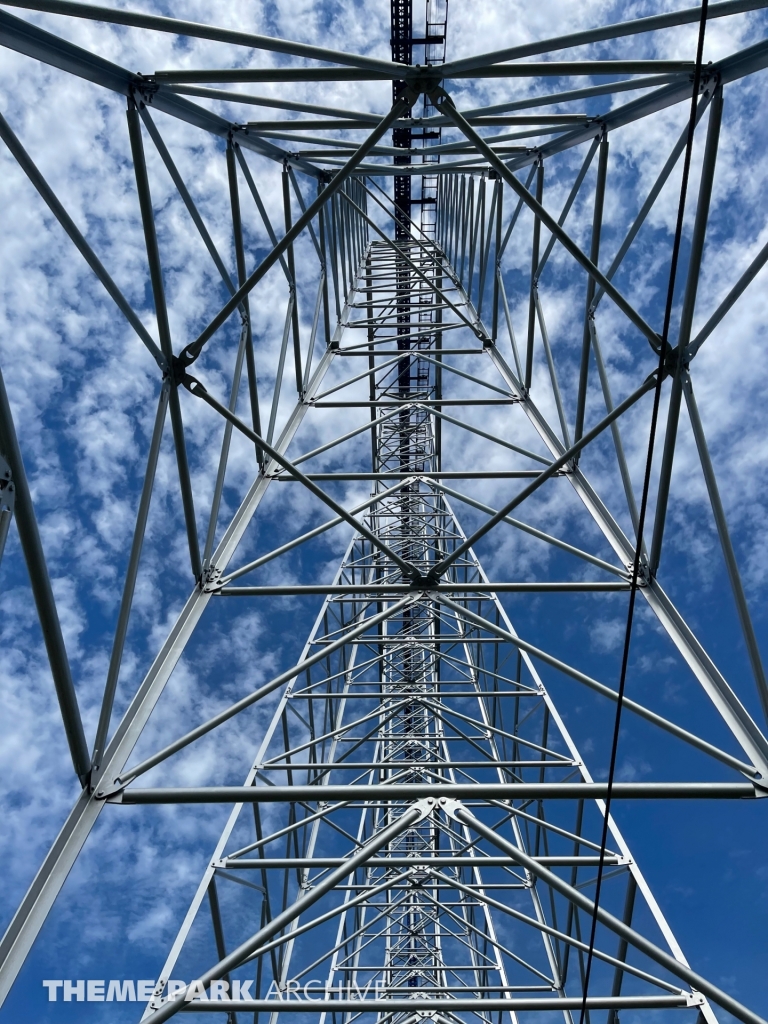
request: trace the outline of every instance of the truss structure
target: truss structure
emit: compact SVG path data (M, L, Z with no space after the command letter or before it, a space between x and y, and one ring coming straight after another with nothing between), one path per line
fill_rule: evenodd
M730 85L768 66L768 40L720 61L559 59L563 50L740 15L765 3L728 0L445 63L447 3L428 0L424 36L415 38L412 5L392 3L393 61L143 14L58 0L20 0L14 6L269 51L315 63L136 75L15 15L0 11L1 44L124 96L157 333L127 301L6 120L0 117L1 138L157 363L159 399L97 732L87 743L7 395L0 385L0 551L15 516L81 794L0 945L0 992L6 996L97 819L136 805L227 804L233 808L175 939L143 1019L155 1024L183 1011L274 1023L279 1015L396 1024L516 1021L556 1011L566 1020L645 1018L661 1009L714 1024L718 1006L747 1024L762 1018L689 964L610 810L611 801L746 799L768 796L768 739L749 704L768 714L768 687L693 388L694 358L768 260L766 245L695 333L693 329L724 101ZM563 602L637 600L669 639L690 687L714 708L731 741L719 745L583 670L577 645L568 661L516 631L503 602L510 595L561 595ZM320 609L298 661L139 761L131 754L210 603L239 605L314 596ZM662 551L678 422L686 407L755 682L727 681L667 593ZM113 712L162 437L169 417L194 588L120 721ZM599 695L608 707L666 737L691 764L686 780L595 781L556 704L550 678ZM146 145L156 149L229 295L206 327L185 344L171 337ZM694 132L700 169L679 321L671 332L620 273L663 188L692 160ZM600 248L611 138L679 103L692 113L610 263ZM219 252L160 132L164 115L219 137L228 183L233 258ZM179 787L168 783L171 760L254 709L268 709L244 784ZM393 103L386 115L225 91L210 83L359 81L393 83ZM299 488L330 516L300 535L290 529L256 555L248 531L270 495ZM221 447L209 510L194 493L183 414L195 401L221 423ZM559 553L562 579L482 566L476 551L505 531L532 538ZM567 258L585 295L574 381L565 343L549 337L544 312ZM350 539L337 574L295 583L268 583L275 565L345 529ZM252 311L267 275L285 283L288 303L275 367L264 365ZM450 92L463 78L533 78L531 97L458 110ZM648 431L651 405L668 400L658 472L637 483L624 452L628 432ZM236 433L251 444L252 480L232 517L225 516L229 453ZM578 146L583 160L561 210L548 205L544 168ZM630 388L611 386L609 353L618 333L643 347ZM578 523L567 540L551 530L542 496L566 491L577 500ZM280 120L229 122L203 105L209 99L273 107ZM233 352L229 395L217 393L206 368L217 345ZM593 213L587 247L568 231L568 216L587 188ZM264 178L281 175L283 226L262 199ZM505 266L516 246L530 249L530 275L521 283ZM600 493L590 480L590 458L602 469L609 457L616 486ZM313 254L312 287L306 295L295 255L304 242ZM244 225L254 215L271 242L259 253L249 247ZM552 91L551 77L584 76L598 84ZM608 113L583 114L578 107L595 96L614 100ZM481 500L481 483L504 486L498 509ZM316 422L322 443L306 451L307 424Z

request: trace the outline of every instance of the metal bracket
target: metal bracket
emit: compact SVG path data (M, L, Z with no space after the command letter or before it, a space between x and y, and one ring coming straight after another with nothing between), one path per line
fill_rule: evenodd
M637 586L643 588L649 585L651 580L650 567L644 555L640 560L637 577ZM630 581L631 581L634 570L634 563L630 562L625 564Z
M440 797L437 801L440 810L444 811L447 814L454 820L459 820L456 816L455 812L463 806L460 800L447 797Z
M145 78L141 73L137 73L136 77L131 83L133 91L139 94L145 106L151 104L153 98L160 88L160 82Z
M704 996L696 991L687 992L683 991L686 999L686 1006L691 1007L695 1007L704 1005L706 1001Z
M216 593L220 591L224 585L223 574L222 570L211 564L203 569L200 580L200 589L205 593Z

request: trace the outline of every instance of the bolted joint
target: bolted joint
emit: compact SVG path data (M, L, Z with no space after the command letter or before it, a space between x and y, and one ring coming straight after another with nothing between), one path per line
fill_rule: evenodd
M218 568L214 564L210 564L203 569L200 577L199 584L200 590L205 593L218 593L222 588L224 584L222 569Z
M460 821L457 813L463 806L460 800L446 797L440 797L437 801L439 809L452 819L456 821Z
M438 801L433 796L416 800L412 806L420 812L420 817L413 823L415 825L427 818L437 809Z
M438 587L440 582L440 575L436 573L434 569L431 569L425 577L421 578L421 589L434 589Z
M15 506L15 488L11 469L4 457L0 453L0 557L2 557L3 550Z
M174 356L174 362L176 382L180 382L186 373L186 368L194 363L200 354L201 348L194 343L185 347L178 356Z
M651 581L651 576L650 567L646 556L642 555L639 561L637 571L636 586L639 588L647 587ZM634 563L627 563L626 568L631 581L634 575L635 568Z
M435 75L434 68L416 65L410 73L406 72L405 87L399 98L405 99L411 109L423 94L431 95L431 91L438 87L440 79Z
M443 87L437 81L432 89L427 90L428 97L435 107L440 109L444 106L455 106L453 100Z
M664 377L687 373L689 362L688 354L686 349L681 350L679 346L672 346L667 342L664 357Z
M132 93L130 100L136 103L135 94L138 93L141 98L141 103L137 105L146 106L151 105L154 97L160 89L160 83L139 73L132 81L131 86Z
M423 589L424 585L426 584L427 578L423 576L417 567L410 564L407 569L402 570L404 576L407 580L410 586L414 589Z
M208 393L204 385L198 380L184 371L180 376L177 383L182 385L192 394L197 397Z
M179 356L174 355L170 364L163 373L163 380L167 380L174 388L183 382L183 379L186 375L186 366L189 365L184 359L184 352Z

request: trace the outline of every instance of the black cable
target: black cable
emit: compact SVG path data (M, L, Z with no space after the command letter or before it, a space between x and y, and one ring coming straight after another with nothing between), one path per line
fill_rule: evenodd
M642 554L644 528L648 502L652 464L665 363L669 353L668 338L673 305L696 120L696 111L700 84L708 4L708 0L702 0L690 112L678 210L671 263L651 421L648 447L631 580L631 584L610 760L594 902L579 1024L584 1024L595 943L598 911L600 901L617 756L622 707L626 681L632 629Z

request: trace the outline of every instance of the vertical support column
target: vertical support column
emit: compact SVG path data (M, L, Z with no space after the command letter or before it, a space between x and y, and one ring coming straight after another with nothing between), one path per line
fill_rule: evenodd
M492 327L491 335L493 344L496 344L498 333L499 311L499 276L501 272L501 242L503 190L504 183L501 178L497 177L496 187L497 191L496 220L494 263L493 290Z
M376 418L377 413L375 404L376 394L375 375L374 371L375 365L375 349L373 343L375 339L373 296L372 259L371 261L370 249L366 259L366 288L368 325L367 334L369 345L369 354L368 358L369 370L369 399L371 403L370 416L372 422L371 431L371 440L372 472L378 472L376 455L377 447L376 428L373 422Z
M353 212L353 222L355 226L355 265L359 266L361 260L363 239L362 234L362 220L360 215L355 209ZM365 199L362 194L359 182L356 178L353 178L354 194L358 205L364 209Z
M454 254L452 264L460 279L464 268L460 266L462 229L464 224L464 211L466 195L466 176L462 174L460 183L457 187L454 210L454 240L453 244Z
M478 246L478 239L480 239L480 248L482 257L482 243L484 227L485 191L486 182L483 174L479 181L477 193L476 213L470 217L470 238L469 263L466 287L467 294L471 302L475 262L475 256Z
M436 201L437 199L436 222L436 240L439 244L443 244L445 220L445 204L447 200L445 182L445 178L438 178L437 192Z
M171 374L171 386L169 401L173 434L192 571L195 578L199 579L202 571L193 500L178 390L173 370L174 360L154 217L145 159L139 116L134 99L129 97L127 113L128 128L135 173L161 348Z
M326 346L330 345L332 335L331 331L328 286L328 255L325 224L325 216L326 206L322 206L318 214L319 244L321 252L321 260L323 316ZM321 179L318 183L318 197L326 186Z
M574 436L574 443L578 442L582 436L583 432L588 381L591 341L589 320L592 313L592 305L595 294L595 280L588 275L587 285L583 334ZM597 172L590 255L591 262L598 267L604 203L609 147L608 135L604 129L601 139Z
M456 174L442 177L443 182L448 181L448 197L446 202L444 238L442 243L448 255L449 262L452 266L456 263L455 241L456 207L459 183Z
M211 877L208 889L209 904L216 947L219 960L226 958L226 947L220 906L215 878L215 874ZM227 1024L237 1024L237 1017L235 1011L227 1011ZM227 973L221 976L231 990L231 975Z
M536 318L536 296L538 280L536 275L539 261L539 255L541 224L539 217L535 215L533 230L530 291L529 302L528 329L524 386L526 391L530 390L532 378L533 362L533 354ZM543 197L544 173L543 159L539 155L536 178L536 201L541 204Z
M238 280L238 286L242 286L247 276L246 272L241 213L235 156L235 145L230 135L227 148L227 164ZM246 332L245 345L245 358L252 418L253 431L261 436L260 416L255 361L249 303L249 298L245 296L242 303L241 312ZM263 468L264 461L262 449L256 445L256 457L259 470Z
M290 287L293 300L291 318L297 394L302 398L303 382L303 377L300 345L299 320L293 244L289 244L286 254L290 280ZM289 186L289 177L287 168L284 164L282 175L282 184L285 230L286 234L290 231L292 224L291 206Z
M326 203L323 209L328 211L329 230L328 239L335 304L337 324L341 321L341 308L339 282L338 259L338 252L336 226L336 198L335 194L331 197L330 204Z
M628 874L627 885L622 921L626 926L631 926L637 889L637 884L633 875ZM616 998L621 995L624 972L618 965L615 969L611 995ZM628 949L628 940L622 936L618 944L617 957L622 963L626 961ZM608 1011L607 1024L619 1024L618 1010L612 1009Z
M437 363L435 370L435 398L437 402L435 409L436 413L440 413L442 407L439 403L442 398L442 357L441 353L443 336L441 328L443 316L441 304L443 300L436 293L434 297L435 304L439 307L435 310L434 319L436 327L435 336L435 347ZM439 414L434 417L435 423L435 471L440 472L442 468L442 419ZM437 255L437 272L436 285L441 291L443 287L443 276L442 272L443 258Z
M333 216L334 226L334 244L341 273L342 294L344 302L348 301L349 295L349 289L347 281L346 262L346 254L344 230L342 218L343 216L339 194L335 193L332 199Z
M678 343L678 359L671 387L667 425L657 496L655 520L650 552L650 571L653 576L657 573L660 562L679 417L682 395L683 353L690 339L709 211L722 116L723 100L722 86L717 85L711 104L698 201L692 239L686 286L683 302Z
M83 786L87 783L91 763L68 659L25 471L3 378L0 371L0 453L8 464L15 489L15 515L17 527L52 673L74 769Z
M487 225L487 233L481 248L481 255L479 275L477 309L479 318L481 318L483 306L488 264L490 260L491 245L494 233L495 212L498 199L498 179L494 185ZM483 230L486 231L484 214L485 206L485 201L483 207ZM489 172L489 180L493 180L496 172Z
M350 294L354 285L357 264L354 251L353 208L350 202L340 204L340 209L344 227L346 242L348 277L350 284ZM351 198L353 190L351 181L347 181L340 192Z
M472 224L474 213L474 177L470 174L467 181L465 193L463 197L461 235L461 264L459 272L460 281L469 295L468 284L464 277L464 273L467 254L467 242L471 242Z

